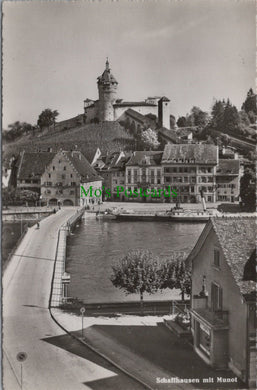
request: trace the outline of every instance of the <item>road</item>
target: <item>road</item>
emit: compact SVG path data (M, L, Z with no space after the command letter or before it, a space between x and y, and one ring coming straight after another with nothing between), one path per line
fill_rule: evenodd
M96 356L92 360L92 352L84 350L81 354L81 345L77 345L70 336L65 335L65 344L60 343L65 334L52 319L49 313L48 306L56 246L58 229L74 212L74 208L67 208L47 218L41 222L39 231L34 227L30 228L7 268L3 277L3 358L4 364L3 381L5 390L16 390L21 389L21 364L16 359L17 352L27 352L27 359L22 365L23 375L22 386L23 390L73 390L102 389L105 380L104 388L111 389L133 390L142 388L127 377L108 365ZM114 386L113 381L118 375L119 379ZM94 384L90 388L90 383ZM112 382L114 387L110 387Z

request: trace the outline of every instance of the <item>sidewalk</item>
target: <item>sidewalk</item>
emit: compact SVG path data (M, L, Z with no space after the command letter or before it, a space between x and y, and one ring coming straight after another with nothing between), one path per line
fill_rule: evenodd
M122 316L118 318L107 318L101 317L97 318L89 317L84 317L83 340L102 354L145 383L152 389L170 389L174 390L179 389L235 389L244 387L240 382L226 382L221 384L217 384L217 377L226 378L230 380L237 380L232 372L228 370L223 370L215 371L204 363L195 353L191 345L187 342L179 338L166 328L162 321L162 317ZM56 319L65 329L69 331L80 340L82 340L81 317L68 314L55 309L52 313ZM211 380L203 384L203 378ZM157 383L162 381L169 381L174 383ZM188 382L193 381L196 383L183 383L183 380Z

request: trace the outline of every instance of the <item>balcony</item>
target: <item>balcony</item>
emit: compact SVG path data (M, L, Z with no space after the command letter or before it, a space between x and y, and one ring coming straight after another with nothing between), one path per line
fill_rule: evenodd
M220 310L212 311L211 309L207 308L201 308L197 307L199 308L191 309L190 311L193 317L202 321L203 322L205 322L207 326L209 326L214 329L227 329L229 326L228 316L229 312L224 310Z

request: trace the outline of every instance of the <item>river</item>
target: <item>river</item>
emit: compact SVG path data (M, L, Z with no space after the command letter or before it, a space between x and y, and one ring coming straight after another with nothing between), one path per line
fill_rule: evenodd
M172 256L172 251L180 251L188 253L194 246L205 225L197 223L157 222L129 222L105 221L97 220L94 214L85 214L85 218L77 226L72 235L68 237L66 269L71 275L71 282L68 289L68 295L74 297L81 299L86 303L99 302L107 302L130 301L138 300L138 296L134 294L127 295L123 292L112 285L110 278L112 271L111 266L115 264L131 249L149 249L163 260ZM178 292L172 292L168 289L162 292L151 295L145 294L145 299L148 300L179 298Z

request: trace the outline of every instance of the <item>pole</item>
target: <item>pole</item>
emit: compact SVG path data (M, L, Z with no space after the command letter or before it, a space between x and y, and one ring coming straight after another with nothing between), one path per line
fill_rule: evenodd
M22 235L22 213L21 215L21 237Z
M22 366L22 362L21 364L21 390L23 387L23 377Z
M81 330L82 339L84 337L83 330L83 319L84 315L82 312L82 332Z

